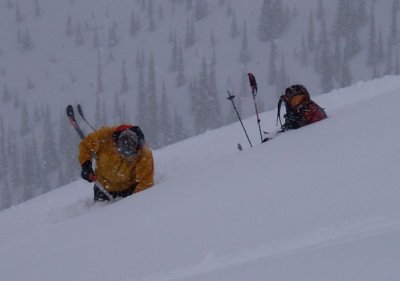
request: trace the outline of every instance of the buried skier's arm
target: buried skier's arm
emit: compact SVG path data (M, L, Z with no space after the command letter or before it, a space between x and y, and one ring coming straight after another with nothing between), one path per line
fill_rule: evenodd
M78 158L79 162L81 165L87 161L89 160L91 161L95 155L100 149L101 143L104 138L111 133L107 132L112 129L106 128L102 128L90 134L81 141L79 145L79 154Z

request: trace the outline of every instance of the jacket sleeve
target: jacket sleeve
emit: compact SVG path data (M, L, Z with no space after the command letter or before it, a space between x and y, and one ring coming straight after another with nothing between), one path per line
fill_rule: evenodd
M79 147L79 153L78 158L79 162L81 165L88 160L92 160L92 159L99 150L100 148L101 142L106 140L109 136L110 138L112 134L112 129L110 128L102 128L90 134L84 139L80 142Z
M137 185L135 191L135 193L139 192L151 187L154 183L154 168L153 157L151 149L149 148L147 144L145 144L142 149L142 153L139 157L136 167L136 177Z

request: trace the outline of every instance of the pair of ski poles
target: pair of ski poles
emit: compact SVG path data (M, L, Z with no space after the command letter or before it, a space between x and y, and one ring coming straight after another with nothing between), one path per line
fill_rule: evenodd
M261 122L259 115L257 106L256 97L258 89L257 84L255 77L252 73L248 73L248 76L252 93L253 101L254 103L257 120L261 141L261 143L266 142L263 138L260 122ZM235 104L234 101L235 96L230 94L229 89L228 92L228 97L227 99L231 101L238 118L244 131L250 146L252 148L252 144L245 128ZM239 148L241 151L240 147Z

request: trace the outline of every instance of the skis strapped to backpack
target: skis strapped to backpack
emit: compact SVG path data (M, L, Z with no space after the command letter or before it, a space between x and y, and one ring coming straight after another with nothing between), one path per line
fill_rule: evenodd
M76 120L75 115L74 109L72 105L68 105L66 108L66 114L71 124L81 139L85 139L85 135ZM100 182L96 181L95 180L95 185L109 198L110 202L115 200L113 196L106 190ZM89 123L84 116L83 113L82 109L80 105L78 105L78 110L79 114L86 123L94 130L96 130Z
M69 120L71 124L81 139L84 139L85 137L85 135L81 129L79 125L76 121L74 110L73 106L72 105L68 105L66 109L66 113Z

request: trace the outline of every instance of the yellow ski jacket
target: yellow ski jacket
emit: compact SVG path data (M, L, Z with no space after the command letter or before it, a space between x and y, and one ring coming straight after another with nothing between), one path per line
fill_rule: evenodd
M137 185L134 194L153 186L154 166L152 152L147 144L143 145L136 156L132 158L128 158L121 155L118 151L112 137L115 127L103 127L98 130L90 134L82 140L79 146L79 154L78 159L81 165L88 160L95 158L96 162L95 174L98 181L110 192L119 191L123 191L129 188L137 182Z

